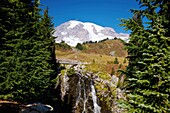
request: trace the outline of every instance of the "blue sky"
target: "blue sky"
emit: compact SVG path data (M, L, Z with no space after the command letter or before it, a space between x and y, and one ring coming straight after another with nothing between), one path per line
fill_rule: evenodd
M53 16L53 22L55 26L55 27L67 21L72 20L76 20L84 22L92 22L96 24L100 25L104 27L112 27L116 32L120 33L120 32L124 33L128 33L122 29L124 28L119 26L121 17L122 18L127 18L132 17L132 15L129 10L132 9L138 9L139 7L137 2L135 1L137 0L41 0L41 4L43 4L42 8L45 8L47 5L49 9L49 14L52 18Z

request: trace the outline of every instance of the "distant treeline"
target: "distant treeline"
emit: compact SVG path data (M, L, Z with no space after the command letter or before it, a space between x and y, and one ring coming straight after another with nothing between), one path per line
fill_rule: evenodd
M114 39L110 39L108 38L98 41L88 41L81 43L83 44L79 43L77 44L75 48L79 49L77 50L82 50L86 49L86 47L82 45L89 44L94 44L104 42L108 40L120 40L123 44L127 43L125 41L119 38L115 37ZM66 42L62 40L60 43L56 43L55 45L56 49L69 50L73 49L72 48L71 46L66 43Z
M108 38L98 41L89 41L83 42L83 44L87 44L98 43L103 42L109 40L121 40L124 44L125 42L125 41L119 38L115 37L114 39L110 39Z
M64 43L66 42L62 40L60 43L56 43L55 46L56 49L69 50L73 49L71 47L71 46L66 43Z

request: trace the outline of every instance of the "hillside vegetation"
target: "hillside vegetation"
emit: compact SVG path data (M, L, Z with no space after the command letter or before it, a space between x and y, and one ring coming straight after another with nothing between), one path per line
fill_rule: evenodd
M126 57L127 55L127 53L125 49L124 50L124 45L121 40L107 40L105 41L93 44L89 43L90 44L85 44L85 50L83 50L83 52L88 53L93 53L97 54L108 55L110 56L112 51L114 54L114 56L122 57Z
M56 44L56 53L57 59L64 60L71 60L83 62L87 62L86 69L93 72L102 72L110 74L114 71L117 76L119 74L115 72L119 69L125 69L128 63L126 59L127 53L124 49L124 44L119 40L108 40L101 42L97 43L93 43L83 44L82 45L84 49L82 50L77 50L76 48L68 49L63 49L67 46L65 46L62 48L61 44ZM118 60L118 64L114 64L115 58L119 59ZM112 54L110 53L114 53L114 55Z

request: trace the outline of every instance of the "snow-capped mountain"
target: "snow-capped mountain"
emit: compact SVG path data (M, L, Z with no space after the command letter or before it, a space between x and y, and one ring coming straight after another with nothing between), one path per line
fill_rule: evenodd
M129 34L120 33L116 33L114 29L109 27L104 27L97 25L93 23L86 22L82 22L74 20L73 20L66 22L62 24L55 28L55 31L54 36L58 37L55 39L56 43L60 43L62 40L65 41L68 45L72 46L76 46L78 42L79 43L82 43L88 41L99 41L107 38L110 39L114 39L116 37L121 39L127 41L129 37Z

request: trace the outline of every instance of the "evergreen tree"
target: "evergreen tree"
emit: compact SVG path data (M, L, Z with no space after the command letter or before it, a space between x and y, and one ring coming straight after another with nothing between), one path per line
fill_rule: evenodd
M2 27L0 29L2 33L0 39L1 44L0 53L0 80L1 78L0 85L0 99L4 99L22 101L39 101L44 98L44 94L47 90L47 88L51 85L50 80L51 76L55 74L54 71L54 64L55 66L54 56L52 60L52 49L54 41L52 35L53 28L50 19L47 15L48 13L44 14L44 18L40 14L40 9L38 8L39 4L39 0L2 0L0 3L0 10L2 14L0 17L0 22Z
M44 44L46 47L46 51L50 52L49 53L49 59L48 61L50 65L51 63L51 68L53 71L51 78L52 78L52 79L56 77L56 71L58 70L57 67L56 61L55 50L55 38L57 38L53 36L54 30L54 26L52 22L51 21L52 18L50 18L48 12L48 7L45 11L44 9L44 14L42 19L41 20L42 23L40 24L41 26L40 25L42 32L41 36L42 34L44 37Z
M79 42L76 46L77 49L79 50L83 50L84 49L82 44L80 43Z
M126 26L126 30L131 30L130 41L126 45L128 52L129 64L125 72L126 76L125 82L127 83L126 87L127 93L127 98L126 102L125 107L129 113L169 113L170 111L170 53L170 45L169 47L170 41L170 4L169 0L137 0L142 8L141 10L131 10L134 15L133 18L126 20L122 20L122 26ZM142 21L144 17L149 21L145 23Z
M17 65L22 59L23 61L24 56L20 55L22 54L22 48L23 50L26 49L22 46L25 44L26 45L28 41L24 41L20 39L22 38L28 34L25 29L27 25L28 24L22 23L24 22L31 21L29 20L28 20L30 15L26 15L25 13L29 13L27 11L31 10L32 5L31 1L26 3L27 2L21 2L13 0L3 0L1 1L0 2L0 10L2 15L0 16L1 30L1 35L0 40L1 38L0 58L1 59L0 66L0 79L1 77L0 85L1 93L0 98L6 99L10 98L14 98L14 93L19 92L21 91L19 91L14 89L17 83L16 81L18 80L22 65ZM29 6L25 4L30 4L30 6ZM13 91L15 92L10 92Z

